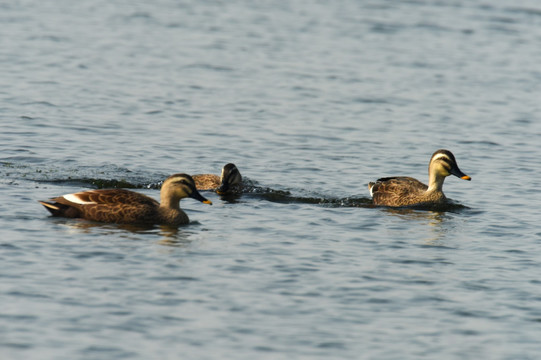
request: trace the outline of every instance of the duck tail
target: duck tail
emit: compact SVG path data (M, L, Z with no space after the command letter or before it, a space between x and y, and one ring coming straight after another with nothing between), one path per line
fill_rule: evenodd
M62 204L57 202L37 201L41 204L53 215L51 216L72 217L78 217L79 213L80 212L76 209L68 205Z

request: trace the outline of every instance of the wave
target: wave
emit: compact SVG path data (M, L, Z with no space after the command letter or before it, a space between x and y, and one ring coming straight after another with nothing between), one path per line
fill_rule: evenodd
M110 165L99 168L99 170L94 167L80 167L71 170L53 169L44 170L36 169L30 166L16 164L5 162L0 162L0 176L5 179L51 184L77 186L83 188L105 189L109 188L140 189L149 189L160 190L163 180L168 176L161 174L141 174L122 168ZM294 204L311 204L335 208L346 207L379 208L393 209L399 212L421 210L439 212L458 212L470 208L451 200L444 204L411 206L399 208L391 208L373 205L371 198L362 196L334 197L326 195L299 195L301 190L289 190L275 189L261 185L253 180L246 178L240 193L220 195L222 200L232 203L240 202L247 199L254 198L277 203ZM104 177L88 176L90 175L105 175Z

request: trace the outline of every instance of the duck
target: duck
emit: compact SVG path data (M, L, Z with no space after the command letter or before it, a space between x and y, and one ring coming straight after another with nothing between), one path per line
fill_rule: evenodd
M197 189L201 191L211 190L215 191L219 194L224 194L238 192L241 190L242 182L242 177L236 165L232 163L227 163L222 169L221 176L210 174L198 174L193 176Z
M55 217L80 218L93 221L122 224L136 224L177 226L190 223L186 213L180 208L179 203L182 198L190 197L203 203L212 205L211 201L203 197L197 190L193 179L190 175L179 173L170 176L164 180L160 192L160 202L143 194L123 189L102 189L83 191L52 198L46 201L38 201Z
M461 179L470 181L471 177L462 172L458 166L454 155L449 150L439 149L433 153L429 163L429 181L427 185L412 177L391 177L381 178L374 182L368 184L369 191L375 205L394 207L422 205L434 205L441 204L446 202L446 198L442 190L443 184L446 177L452 175L459 177Z

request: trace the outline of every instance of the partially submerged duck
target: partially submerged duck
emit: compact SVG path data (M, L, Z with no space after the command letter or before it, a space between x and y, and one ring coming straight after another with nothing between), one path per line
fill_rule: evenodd
M395 207L417 205L425 205L440 204L446 201L442 188L445 178L450 175L454 175L464 180L471 180L471 177L465 174L459 169L454 155L449 150L440 149L433 154L429 163L429 181L428 186L413 178L409 177L393 177L381 178L374 182L368 184L369 190L375 205L381 205Z
M193 175L197 190L210 190L215 191L219 194L233 193L239 191L242 184L242 177L239 171L235 165L230 162L223 167L221 176L210 174L203 174Z
M155 224L175 226L189 223L189 219L185 212L180 208L179 203L182 198L191 197L211 206L212 202L203 197L197 190L193 178L186 174L176 174L167 178L162 185L160 193L160 202L140 193L122 189L105 189L84 191L61 196L44 201L39 201L54 216L73 218L81 218L94 221L128 224Z

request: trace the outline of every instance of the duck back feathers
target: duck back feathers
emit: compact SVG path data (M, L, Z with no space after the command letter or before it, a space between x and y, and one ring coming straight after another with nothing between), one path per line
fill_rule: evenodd
M193 176L196 186L197 189L201 191L208 191L217 189L220 185L220 178L218 175L212 174L198 174Z

